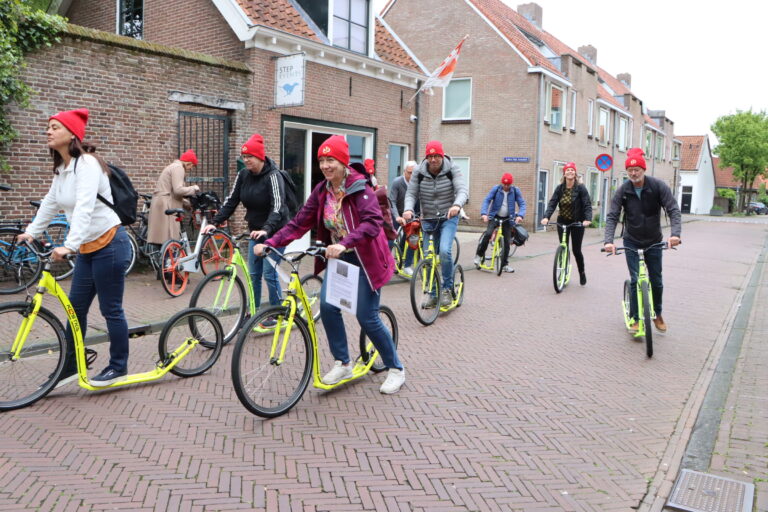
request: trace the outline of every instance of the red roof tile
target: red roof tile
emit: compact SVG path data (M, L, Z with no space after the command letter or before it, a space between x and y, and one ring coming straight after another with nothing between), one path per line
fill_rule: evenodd
M656 121L654 121L651 117L646 114L643 114L643 118L645 123L655 128L661 132L663 132L663 131Z
M705 137L706 136L679 136L678 138L681 142L681 153L680 170L698 170L698 166Z
M736 188L742 186L741 180L733 177L733 167L720 168L720 157L713 157L713 162L715 173L715 186L721 188ZM757 176L752 185L752 190L758 190L762 183L768 183L768 179L761 176Z
M320 40L304 19L288 0L272 0L268 1L258 0L236 0L246 14L254 24L261 25L280 30L296 35L318 41Z
M597 85L597 94L599 98L607 102L625 112L628 110L606 90L602 85Z
M377 17L376 21L375 46L374 51L383 61L408 69L422 73L418 65L384 25L383 25Z

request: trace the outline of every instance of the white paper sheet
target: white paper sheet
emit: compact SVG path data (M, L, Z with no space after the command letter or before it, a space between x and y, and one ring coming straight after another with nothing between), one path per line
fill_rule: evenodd
M326 295L326 302L352 314L356 314L359 273L360 268L335 258L328 260L328 265L325 276L327 282Z

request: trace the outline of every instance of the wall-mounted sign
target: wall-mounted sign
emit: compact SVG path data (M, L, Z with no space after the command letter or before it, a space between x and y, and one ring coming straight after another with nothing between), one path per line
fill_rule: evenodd
M304 102L305 70L305 53L298 53L274 59L276 63L275 96L275 107L302 106Z
M531 160L530 159L529 157L505 157L503 158L504 162L512 162L527 163Z
M607 171L611 168L613 164L613 160L611 156L607 154L601 154L595 159L595 164L598 169L603 172Z

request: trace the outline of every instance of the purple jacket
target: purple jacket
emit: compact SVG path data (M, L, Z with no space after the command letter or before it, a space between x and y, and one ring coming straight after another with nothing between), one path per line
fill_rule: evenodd
M375 193L367 184L364 176L352 170L346 179L346 193L342 200L342 214L348 233L339 243L350 249L354 249L372 290L377 290L389 281L394 272L394 260L389 250L386 236L383 231L383 218ZM323 221L323 211L327 195L326 180L322 180L313 190L305 204L293 219L264 243L273 247L282 247L301 237L312 228L316 228L319 240L327 245L331 244L331 235ZM320 273L326 266L325 262L318 258L315 262L315 274Z

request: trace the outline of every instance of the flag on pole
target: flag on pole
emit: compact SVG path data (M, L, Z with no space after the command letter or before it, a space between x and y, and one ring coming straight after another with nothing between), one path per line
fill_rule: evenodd
M420 92L436 87L444 87L448 85L454 73L462 46L469 35L465 35L464 37L425 82L409 101L413 100Z

